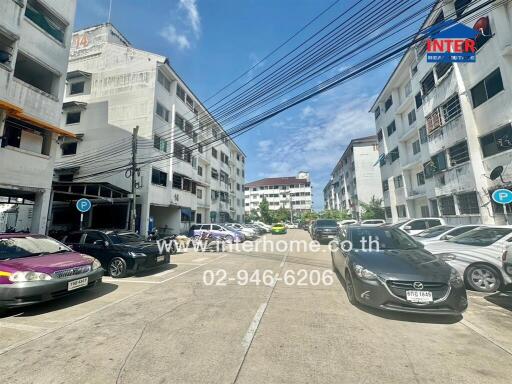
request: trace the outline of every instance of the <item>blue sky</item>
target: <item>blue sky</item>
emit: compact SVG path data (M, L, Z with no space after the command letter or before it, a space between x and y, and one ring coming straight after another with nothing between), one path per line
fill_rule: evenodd
M331 4L332 0L113 0L111 21L137 48L165 55L170 59L170 63L196 94L204 100L249 68ZM390 64L352 81L277 116L238 138L237 142L247 155L246 181L273 176L293 176L300 170L310 171L313 183L315 208L320 210L323 205L323 188L329 178L330 172L351 139L375 133L373 118L367 111L387 79L395 64ZM75 30L107 21L109 0L79 0L75 24ZM332 19L356 0L342 0L294 41L279 52L283 53ZM268 61L247 76L253 75L266 66Z

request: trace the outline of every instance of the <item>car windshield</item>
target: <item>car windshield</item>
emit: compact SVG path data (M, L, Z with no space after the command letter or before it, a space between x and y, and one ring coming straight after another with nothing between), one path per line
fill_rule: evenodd
M337 222L334 220L317 220L315 224L315 226L320 227L335 227L337 226Z
M120 244L138 242L143 240L139 235L133 232L119 232L115 233L110 233L108 234L110 238L114 244Z
M400 230L395 228L390 227L388 228L353 228L350 232L349 238L352 244L352 249L369 250L416 249L420 248L420 244L414 240L411 236Z
M41 255L54 254L71 251L71 249L56 240L46 237L34 237L29 236L25 237L16 237L4 239L0 239L0 260L5 260L28 257Z
M478 246L487 246L491 245L497 241L501 239L512 232L512 228L478 228L464 233L447 241L453 243L465 245Z
M423 231L416 235L415 234L416 237L425 238L432 238L440 235L448 231L449 230L455 228L452 226L448 226L440 225L442 226L437 226Z

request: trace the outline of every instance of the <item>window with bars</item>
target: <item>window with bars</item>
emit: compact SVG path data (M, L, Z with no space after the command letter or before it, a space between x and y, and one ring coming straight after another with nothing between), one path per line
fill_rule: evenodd
M451 216L456 215L455 205L453 196L444 196L446 197L441 197L439 200L439 206L441 214L441 215L446 216Z
M457 201L460 214L480 214L480 209L478 201L477 192L469 192L457 195Z
M455 166L466 162L470 160L468 147L467 145L467 141L463 141L463 142L457 144L449 148L448 151L451 166Z
M443 124L445 124L451 120L461 115L461 107L459 98L458 94L456 94L451 97L442 105L443 119Z
M175 141L174 146L174 151L173 156L176 158L186 162L191 163L192 153L192 151L185 146Z

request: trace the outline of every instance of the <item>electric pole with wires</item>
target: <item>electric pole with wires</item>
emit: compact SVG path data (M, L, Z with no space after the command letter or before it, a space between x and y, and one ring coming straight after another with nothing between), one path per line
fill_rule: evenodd
M132 198L130 218L130 230L136 232L136 191L137 183L136 185L137 163L137 141L139 126L137 126L133 129L132 140L132 158L130 174L131 180L131 188Z

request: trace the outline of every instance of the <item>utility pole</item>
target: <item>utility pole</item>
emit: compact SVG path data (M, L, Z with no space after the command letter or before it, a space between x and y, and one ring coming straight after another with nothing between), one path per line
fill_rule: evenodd
M131 187L132 199L130 219L130 230L136 232L136 186L137 158L137 141L139 126L137 126L133 129L132 140L132 152L131 173L130 171L131 179Z

